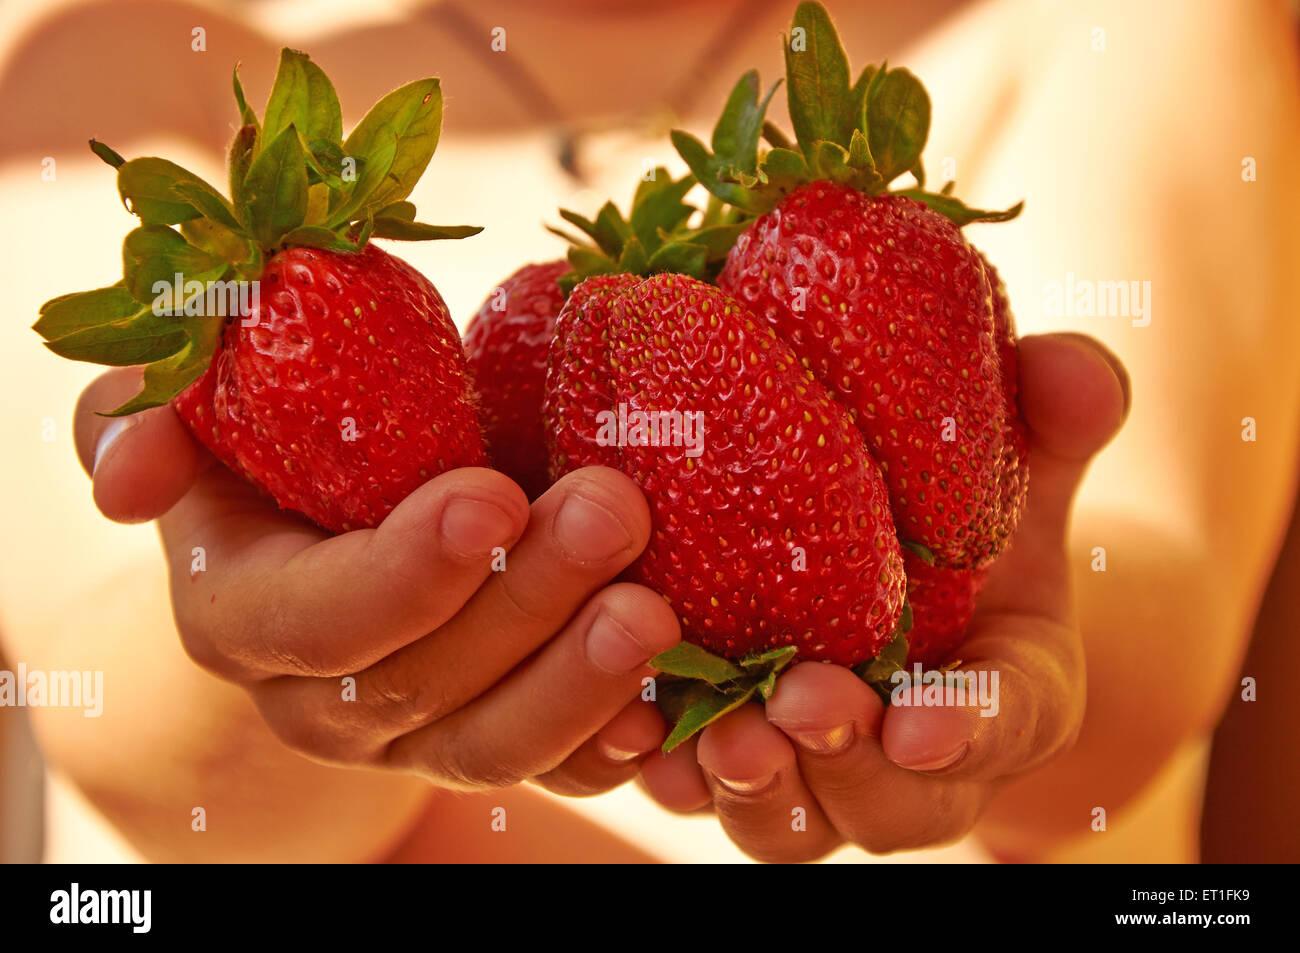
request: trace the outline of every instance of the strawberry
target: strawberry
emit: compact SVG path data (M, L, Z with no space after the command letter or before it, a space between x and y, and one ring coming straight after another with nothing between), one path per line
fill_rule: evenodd
M735 663L771 652L850 665L870 658L891 640L903 607L903 566L881 475L852 421L774 333L719 289L682 275L662 274L642 280L627 276L600 279L596 288L581 284L561 313L552 347L544 408L556 475L593 463L614 467L630 475L646 493L654 528L649 545L624 576L658 590L680 615L686 640Z
M288 508L335 532L378 524L395 505L428 478L449 468L483 463L485 456L463 350L445 304L433 285L409 265L369 244L370 237L417 240L467 237L480 229L419 224L407 196L434 154L441 122L442 100L438 79L416 81L385 96L344 141L338 99L324 73L304 54L286 48L261 122L248 106L236 73L234 87L242 124L230 149L230 199L180 166L155 157L127 160L93 140L91 150L115 168L122 199L142 223L124 240L124 278L114 286L52 300L43 307L36 328L52 351L66 357L106 364L145 364L143 390L109 415L121 416L173 401L181 418L214 455Z
M564 260L523 266L506 279L484 302L467 329L464 341L470 369L481 398L480 414L493 465L516 481L533 500L549 486L541 411L547 357L555 321L566 298L558 280L571 269Z
M964 240L959 227L969 222L1006 220L1019 212L990 213L968 208L949 193L926 193L920 155L928 131L929 102L923 87L909 71L868 65L850 87L848 60L824 8L805 2L796 11L794 27L803 44L786 43L787 85L795 142L763 122L756 73L739 82L713 135L713 152L684 132L673 133L675 146L699 179L716 197L759 217L739 237L719 277L718 285L772 325L856 421L886 476L899 537L929 549L939 567L971 569L987 565L1005 546L1023 506L1024 468L1010 419L1014 406L1003 380L993 312L993 290L980 255ZM897 193L885 191L890 182L907 171L921 184ZM760 132L776 146L759 159L757 148Z
M556 318L570 289L585 277L609 275L647 275L667 270L699 277L715 274L738 229L718 214L690 230L685 223L697 210L681 199L695 183L691 176L674 181L663 168L656 168L639 182L626 218L611 201L602 206L594 221L566 209L559 215L583 233L583 238L556 228L550 229L571 243L566 260L522 267L493 290L476 315L466 333L465 346L481 400L481 417L494 465L519 483L532 499L541 494L549 484L541 410L548 349ZM599 285L587 282L589 292Z
M952 222L907 196L868 196L848 186L819 181L795 189L740 237L719 279L719 286L765 317L855 418L886 476L899 533L928 547L941 565L970 568L988 562L1004 546L1011 520L999 494L1006 407L1001 380L988 281L977 258Z

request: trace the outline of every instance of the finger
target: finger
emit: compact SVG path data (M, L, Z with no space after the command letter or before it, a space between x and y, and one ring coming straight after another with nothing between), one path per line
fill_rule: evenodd
M589 796L607 791L636 777L641 762L658 749L667 734L665 722L654 704L638 698L631 702L594 736L585 742L557 768L533 780L553 793L569 796Z
M782 732L767 721L761 706L749 703L706 727L699 741L698 756L720 820L729 837L749 855L768 862L800 862L818 859L840 844L839 837L801 777L794 749Z
M393 697L418 699L418 704L387 712L394 736L438 720L480 696L560 631L597 591L631 563L650 537L649 511L639 488L623 474L607 468L589 468L569 474L533 503L528 529L509 553L503 571L496 571L453 618L432 635L394 653L365 675Z
M846 668L818 663L797 664L778 681L765 715L794 743L801 775L829 820L842 835L872 853L880 854L947 843L964 835L973 827L987 796L978 784L930 777L895 765L881 747L880 729L893 715L870 688Z
M74 416L74 441L81 465L93 478L93 497L98 508L108 518L121 523L137 523L154 519L169 510L191 487L200 469L210 460L169 405L114 419L101 415L124 403L141 388L141 371L137 368L119 368L105 373L92 382L79 397Z
M691 813L712 806L712 796L697 758L698 735L680 744L667 754L653 754L641 762L641 780L650 796L665 809L680 813Z
M330 537L304 521L277 512L221 468L213 468L190 494L160 522L172 572L173 599L182 636L196 660L218 672L329 676L361 671L451 619L491 573L493 559L513 544L526 527L529 510L524 493L504 475L481 467L452 470L426 483L398 505L378 527ZM205 550L205 571L195 574L189 571L196 546Z
M1086 698L1082 643L1074 627L1020 614L978 614L961 652L968 660L949 674L953 686L943 705L890 706L881 735L887 757L903 767L958 779L990 781L1038 767L1071 745L1082 723Z
M623 583L604 588L551 643L483 696L445 718L395 739L386 752L385 763L415 770L447 786L465 789L502 786L552 771L642 692L644 679L654 676L648 660L678 643L681 634L675 613L659 595L644 587ZM366 691L366 679L358 679L358 692Z
M995 563L981 599L982 610L1036 612L1064 622L1068 617L1068 571L1065 548L1072 498L1092 458L1119 430L1128 409L1127 374L1115 356L1092 338L1072 333L1025 337L1020 342L1020 407L1029 431L1029 497L1011 548Z

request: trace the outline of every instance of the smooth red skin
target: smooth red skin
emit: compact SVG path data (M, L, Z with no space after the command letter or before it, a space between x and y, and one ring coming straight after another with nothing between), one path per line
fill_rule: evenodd
M903 556L907 580L908 601L912 611L913 624L908 636L908 665L919 663L926 667L934 667L948 662L963 640L988 572L987 568L967 570L932 567L908 550L904 550Z
M800 658L852 665L872 657L890 640L901 611L904 583L902 558L890 516L887 489L858 429L781 340L739 304L714 287L679 275L659 275L580 296L578 288L557 322L545 408L557 473L594 463L622 469L646 492L654 528L646 550L624 575L661 592L679 614L685 638L732 660L776 646L797 645ZM682 447L601 446L596 442L597 414L624 400L632 410L704 412L703 454L691 461ZM796 547L802 547L807 568L796 569Z
M913 200L899 196L867 196L846 186L820 181L799 187L739 237L717 284L766 320L855 418L886 477L899 537L924 544L942 567L969 568L987 564L1004 548L1019 515L1001 491L1007 411L996 344L991 288L980 259L951 221ZM941 440L945 417L955 420L957 440ZM802 291L804 309L795 311Z
M565 300L557 280L571 269L567 261L525 265L507 278L485 301L469 325L464 340L469 366L480 400L480 418L493 466L518 483L531 500L541 495L550 485L541 408L545 382L547 356L556 319Z
M486 458L459 336L437 289L413 267L369 244L360 253L346 254L296 247L273 255L263 272L255 327L232 318L214 360L203 376L174 400L177 410L196 437L227 465L270 494L282 508L296 511L334 533L377 525L394 506L432 476L454 467L484 465ZM345 417L354 420L356 440L345 440Z

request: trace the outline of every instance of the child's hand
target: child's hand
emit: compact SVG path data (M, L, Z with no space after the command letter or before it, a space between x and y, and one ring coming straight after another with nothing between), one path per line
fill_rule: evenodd
M989 800L1010 777L1043 764L1073 744L1083 720L1085 692L1083 645L1072 611L1066 541L1072 499L1092 457L1115 435L1127 411L1127 378L1116 358L1082 335L1056 334L1022 339L1020 405L1031 431L1029 504L1012 546L993 568L961 654L961 672L998 672L998 711L994 717L980 717L978 707L889 707L847 668L813 663L797 665L781 678L765 709L752 703L722 718L668 756L648 759L642 767L645 784L663 805L678 810L693 810L712 803L729 835L742 849L761 860L812 860L847 841L878 853L949 843L970 831ZM797 808L803 808L807 830L795 830Z
M90 384L77 405L76 438L79 457L93 476L95 502L108 517L125 523L159 518L178 629L187 651L203 668L246 687L274 732L293 749L324 763L409 769L447 787L467 789L506 785L534 776L561 793L597 793L635 775L637 755L657 748L665 729L653 705L638 700L649 659L680 639L676 616L658 595L640 586L608 583L641 552L650 532L648 509L635 484L615 471L595 467L568 475L530 507L520 489L500 472L474 468L451 471L428 482L397 507L379 527L333 537L276 507L199 448L169 406L115 422L96 415L138 390L138 371L112 371ZM506 552L506 571L492 571L496 547Z

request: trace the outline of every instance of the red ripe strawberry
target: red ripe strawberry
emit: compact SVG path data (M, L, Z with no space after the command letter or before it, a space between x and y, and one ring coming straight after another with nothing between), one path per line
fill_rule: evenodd
M1006 408L1001 380L988 281L975 254L952 222L911 198L891 195L867 196L848 186L816 181L794 191L739 238L719 279L719 286L764 316L856 419L885 474L900 535L929 547L940 565L971 568L988 562L1006 542L1009 509L999 493Z
M698 277L717 271L726 249L696 244L702 231L685 229L685 222L696 210L681 199L695 183L691 176L674 181L665 169L657 168L639 181L626 219L612 202L605 202L594 221L567 210L560 210L561 218L581 231L584 237L550 229L572 243L567 260L524 266L504 281L486 300L466 332L465 345L481 401L481 415L494 465L517 481L533 499L549 486L546 447L540 408L544 387L548 346L567 291L582 281L583 295L592 293L622 275L643 275L669 270ZM734 227L712 221L713 236Z
M933 567L912 552L904 550L904 563L907 580L907 597L912 613L912 629L907 633L908 647L907 665L919 663L928 668L948 662L954 650L962 643L988 569L947 569Z
M929 98L909 71L868 65L851 86L848 60L823 7L802 2L795 13L794 28L811 42L786 44L786 76L794 143L764 124L756 74L747 74L735 88L713 134L715 153L684 132L673 133L674 144L698 178L718 198L759 217L734 245L717 283L767 321L855 418L886 477L900 539L925 545L941 567L970 568L986 565L1003 549L1019 515L1022 477L1007 478L1007 467L1022 465L1004 446L1011 431L995 333L992 290L980 257L959 231L969 221L1006 219L1019 212L990 213L969 209L949 194L924 192L920 154L928 132ZM898 193L885 191L890 182L909 171L921 185ZM760 158L757 149L760 132L776 146Z
M43 307L36 328L56 354L103 364L146 364L142 392L111 413L116 417L171 402L194 433L217 457L289 508L336 532L375 524L423 481L449 468L485 462L464 352L443 300L430 282L408 265L367 243L371 236L409 240L467 237L479 228L433 226L414 221L415 208L405 199L429 162L438 138L443 103L438 79L416 81L384 97L343 141L338 100L328 79L304 54L285 49L262 123L248 106L236 75L234 86L242 124L230 152L230 199L181 167L156 157L127 160L93 140L91 150L117 169L118 190L142 224L125 239L123 281L110 287L56 299Z
M869 659L891 640L903 605L902 561L881 476L852 420L802 366L786 344L720 290L682 275L659 275L640 281L623 275L586 294L582 285L560 315L553 344L544 413L554 441L552 461L558 474L593 463L615 467L630 475L647 494L654 528L650 543L625 576L661 592L681 617L685 639L734 661L775 648L796 646L799 657L850 665Z
M565 298L558 280L571 269L566 260L526 265L507 278L485 301L467 329L464 341L470 369L480 395L480 415L493 465L516 481L533 500L549 486L541 409L547 356L555 322Z
M276 254L261 276L261 302L254 327L235 320L226 326L221 347L204 376L174 400L176 409L197 437L223 462L269 492L282 507L299 511L321 526L338 532L377 524L403 498L436 473L459 466L479 465L486 462L459 337L435 286L404 262L370 245L355 254L296 247Z

